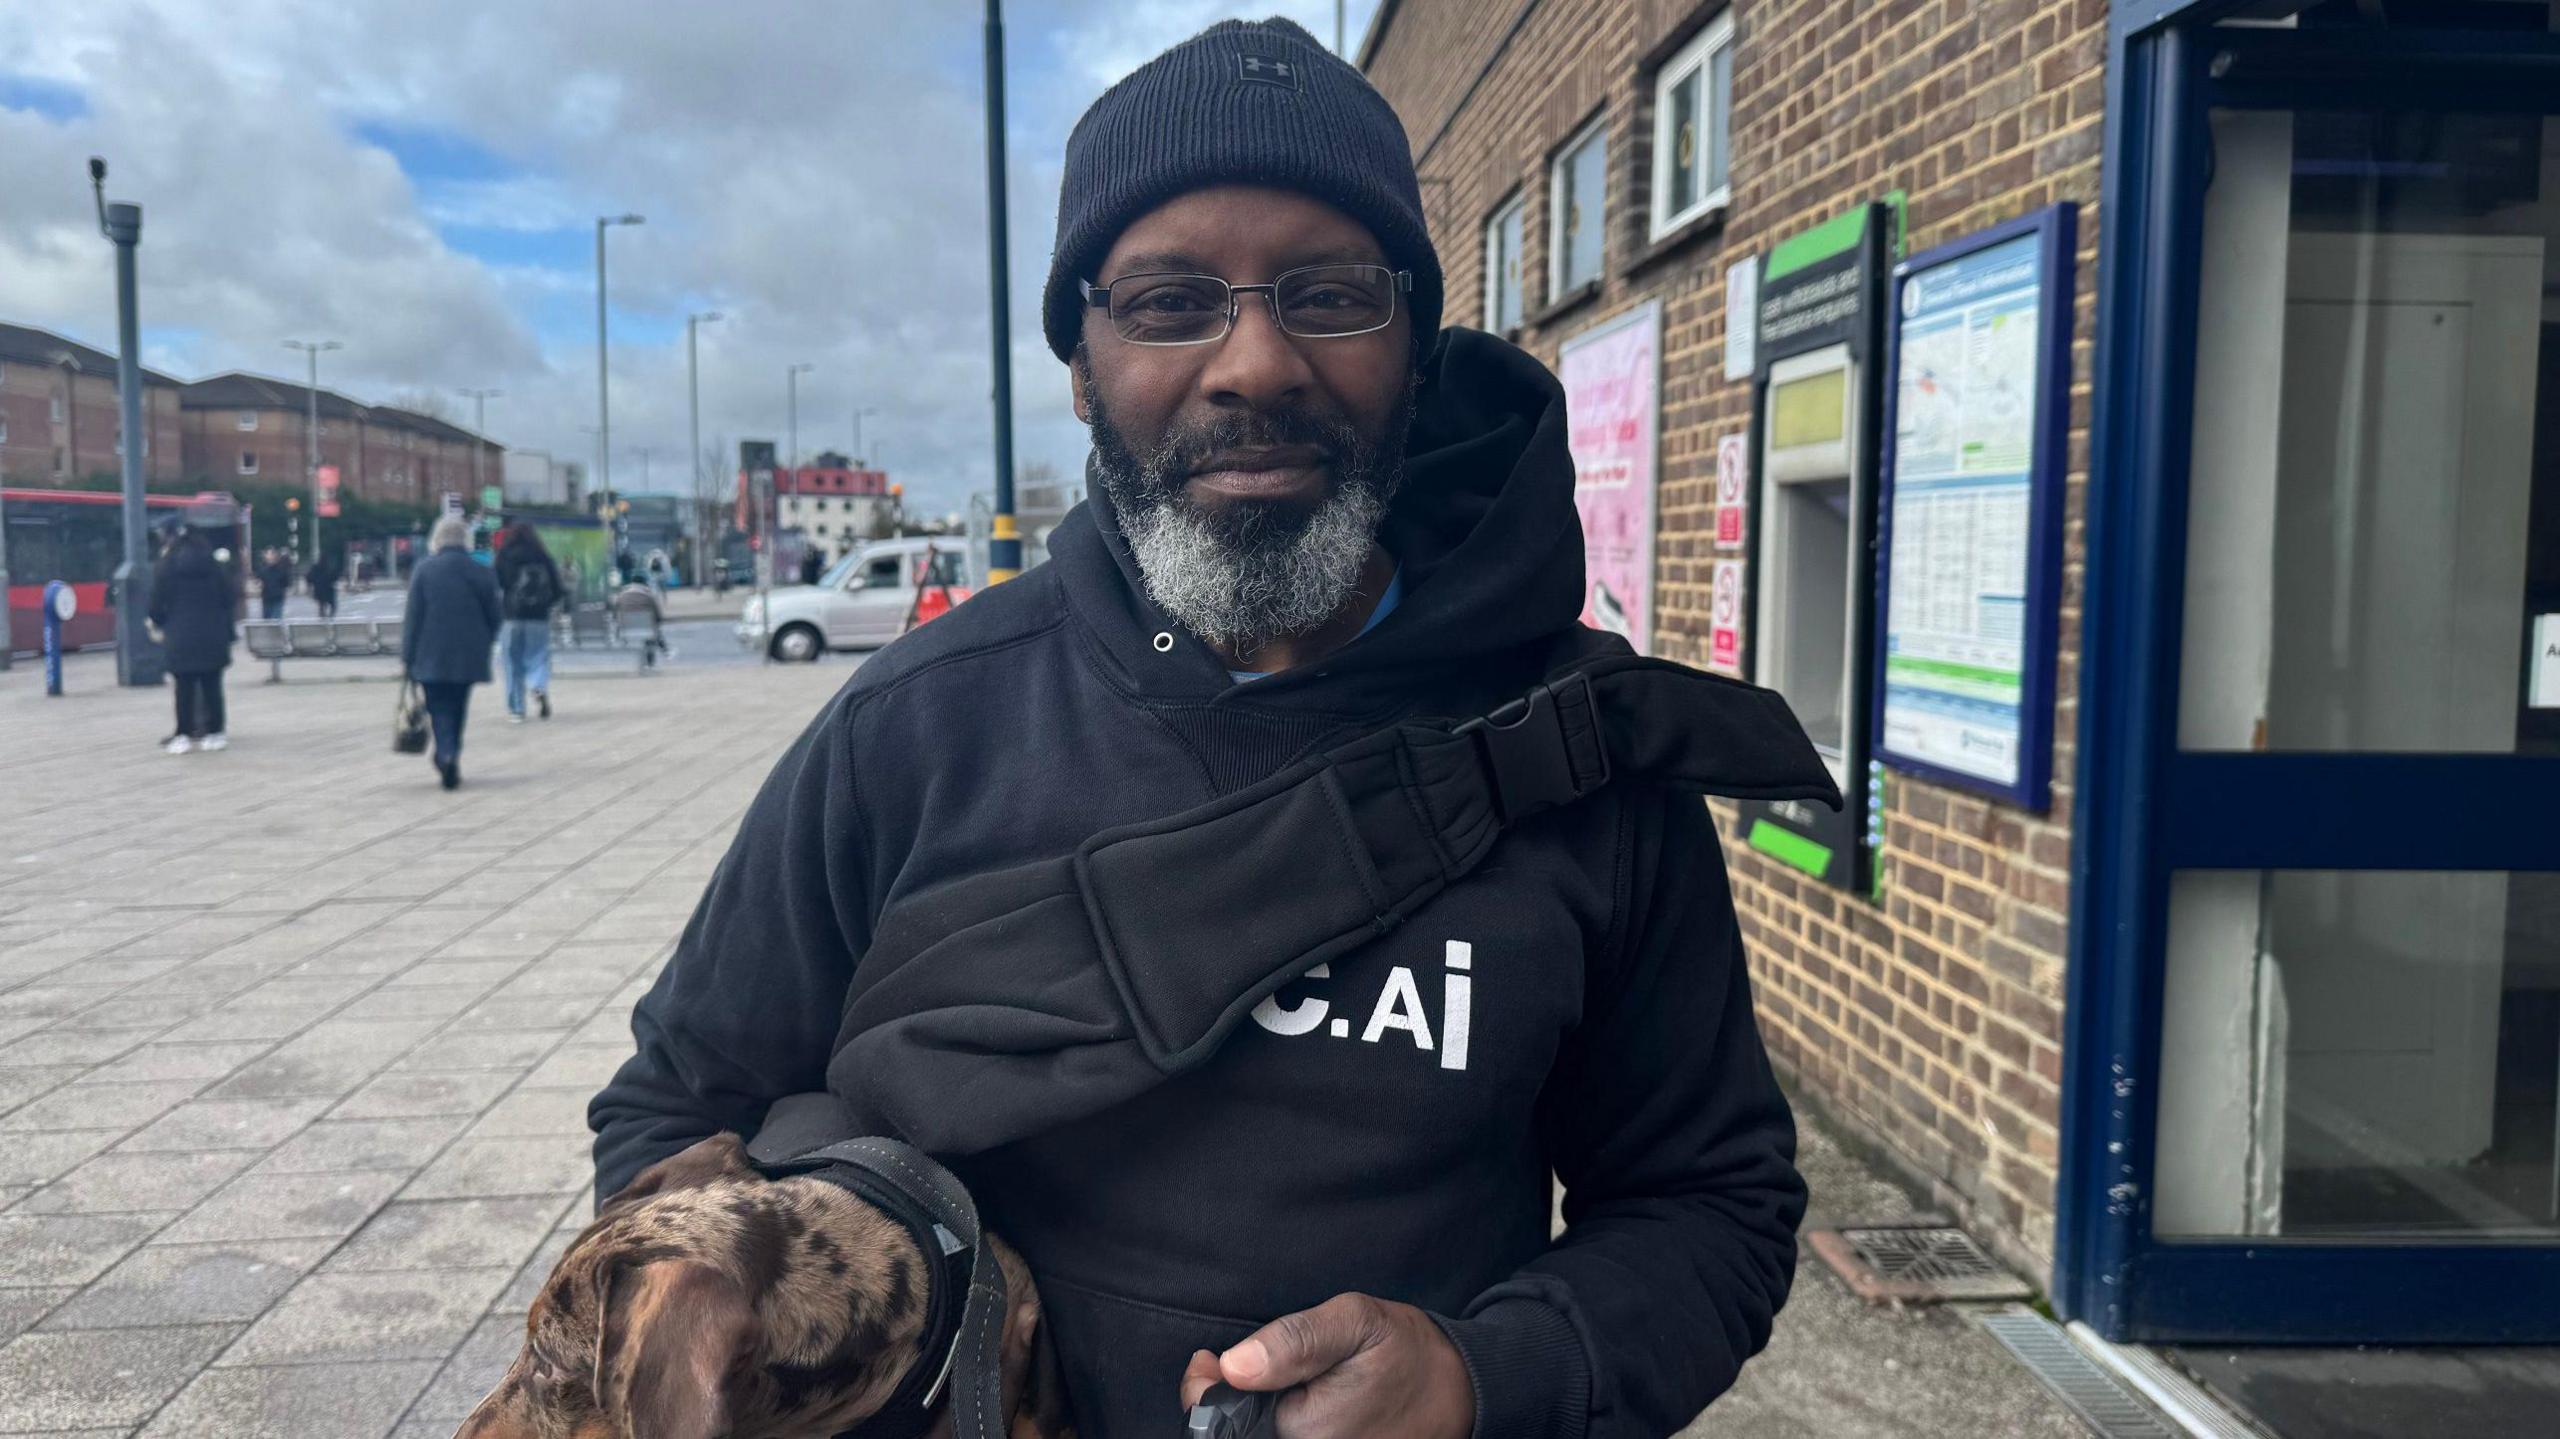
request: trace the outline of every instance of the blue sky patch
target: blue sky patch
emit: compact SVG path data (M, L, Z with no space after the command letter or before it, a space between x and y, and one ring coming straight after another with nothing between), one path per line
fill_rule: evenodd
M57 123L85 118L91 111L85 94L79 87L62 82L30 76L0 72L0 108L31 113Z

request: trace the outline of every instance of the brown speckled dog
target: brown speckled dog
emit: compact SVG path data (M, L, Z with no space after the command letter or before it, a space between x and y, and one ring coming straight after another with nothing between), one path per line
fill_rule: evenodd
M721 1134L644 1171L571 1245L531 1306L524 1349L498 1385L462 1425L455 1439L829 1439L878 1412L916 1361L929 1298L925 1260L904 1227L835 1184L807 1177L770 1182L748 1167L738 1138ZM1007 1281L1001 1352L1003 1394L1011 1439L1072 1439L1060 1375L1040 1323L1040 1303L1021 1257L999 1239L990 1244ZM930 1432L939 1439L952 1433L947 1411Z

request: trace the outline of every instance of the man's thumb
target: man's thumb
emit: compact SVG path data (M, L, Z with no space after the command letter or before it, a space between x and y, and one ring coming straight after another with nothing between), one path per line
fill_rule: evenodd
M1220 1356L1220 1369L1229 1384L1244 1390L1277 1390L1304 1384L1330 1370L1372 1344L1383 1330L1373 1301L1366 1295L1344 1294L1312 1309L1286 1315L1268 1324Z

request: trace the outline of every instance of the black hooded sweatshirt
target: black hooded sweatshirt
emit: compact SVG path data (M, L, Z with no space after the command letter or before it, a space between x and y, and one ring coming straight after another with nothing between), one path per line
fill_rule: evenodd
M1755 1026L1737 922L1710 817L1698 797L1623 778L1582 802L1518 823L1483 863L1385 936L1273 996L1288 1022L1242 1025L1207 1062L1114 1109L952 1162L988 1219L1032 1264L1084 1434L1123 1439L1176 1433L1185 1360L1348 1290L1429 1310L1467 1360L1485 1437L1671 1435L1731 1384L1787 1297L1805 1189L1793 1165L1794 1129ZM646 1166L722 1129L751 1134L774 1098L823 1088L848 988L884 912L951 880L1062 856L1101 829L1178 813L1261 780L1294 760L1404 717L1478 715L1577 657L1624 652L1620 641L1577 626L1584 582L1562 393L1543 365L1491 336L1452 329L1428 363L1404 481L1380 537L1403 571L1403 603L1369 632L1319 662L1247 684L1151 604L1100 492L1052 535L1052 560L896 643L863 666L774 769L659 980L633 1014L637 1053L593 1103L598 1195L609 1197ZM1550 1173L1563 1181L1565 1232L1551 1239Z

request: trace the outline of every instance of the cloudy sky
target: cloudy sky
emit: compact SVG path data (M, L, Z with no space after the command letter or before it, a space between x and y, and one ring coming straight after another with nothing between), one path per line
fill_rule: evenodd
M321 382L367 400L437 393L469 424L462 387L496 388L487 430L502 443L591 460L595 407L593 219L638 212L646 225L609 232L614 479L663 491L684 488L686 315L722 311L701 333L703 439L785 438L787 366L800 361L800 446L851 450L857 407L868 447L926 508L956 509L991 477L981 6L961 0L747 0L725 5L624 0L0 0L0 317L113 347L112 251L96 231L85 158L109 159L108 197L144 205L141 306L146 363L188 379L236 368L299 377L286 337L338 339ZM1037 298L1053 231L1059 156L1072 121L1104 86L1158 50L1229 14L1287 14L1330 41L1331 0L1014 0L1006 14L1017 455L1074 472L1085 450L1059 366L1039 338ZM1377 0L1347 0L1354 49Z

